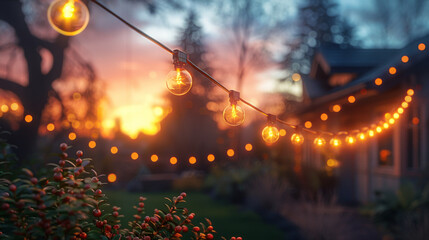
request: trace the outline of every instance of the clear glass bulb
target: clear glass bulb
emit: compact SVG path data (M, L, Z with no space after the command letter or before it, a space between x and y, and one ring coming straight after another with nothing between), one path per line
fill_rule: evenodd
M345 139L345 141L349 144L354 144L356 142L356 138L352 136L347 136Z
M72 36L76 35L80 33L87 27L89 20L90 16L89 11L86 5L79 0L56 0L50 4L47 14L48 20L53 29L62 34L68 36Z
M303 135L298 133L294 133L291 138L291 140L292 144L297 145L302 145L304 143L304 139Z
M315 145L320 147L325 145L326 144L326 140L324 138L320 137L316 137L314 140L314 143Z
M273 126L267 126L263 129L262 133L262 137L265 142L271 144L276 142L279 138L279 132L277 128Z
M330 145L334 147L339 147L341 144L341 140L335 137L330 140Z
M189 92L192 87L192 77L190 73L186 70L182 68L178 68L175 70L170 72L167 76L166 84L168 89L171 93L175 95L180 96L184 95Z
M244 121L245 117L245 113L243 109L239 106L235 104L231 104L231 105L226 107L223 112L223 117L226 122L230 125L232 126L236 126L241 125Z

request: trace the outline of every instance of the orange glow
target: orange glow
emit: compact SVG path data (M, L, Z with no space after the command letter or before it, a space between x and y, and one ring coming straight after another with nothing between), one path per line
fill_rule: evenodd
M348 98L348 102L350 103L354 103L356 100L357 99L353 96L349 96Z
M50 24L53 29L62 34L68 36L73 36L78 34L84 30L88 24L89 20L89 13L88 9L85 4L78 0L56 0L51 3L48 10L48 19Z
M174 165L177 164L178 161L176 157L171 157L170 160L170 164Z
M420 43L418 46L418 48L420 51L424 51L426 48L425 44L424 43Z
M207 157L207 159L209 162L213 162L215 160L215 156L213 154L209 154Z
M19 107L18 103L14 102L15 103L12 103L10 107L12 111L16 111L20 108Z
M88 146L91 148L95 148L96 146L96 142L92 140L88 143Z
M389 113L385 113L385 115L384 115L386 119L387 119L391 118L391 114Z
M382 82L383 82L381 78L376 78L375 80L375 84L378 86L382 84Z
M383 127L386 129L390 128L389 127L389 124L387 123L383 123Z
M306 128L311 128L312 126L312 122L310 121L306 121L304 125Z
M111 183L115 182L117 179L117 178L116 174L112 173L110 173L107 178L109 179L107 180Z
M116 146L112 146L110 150L112 154L117 154L118 152L118 148Z
M324 138L320 137L316 137L314 140L314 144L319 147L324 146L326 144L326 140Z
M333 159L328 159L326 163L328 167L337 167L339 164L337 160Z
M406 108L408 108L408 103L406 102L402 102L401 106L405 109Z
M292 76L292 80L296 82L301 80L301 75L297 73L294 73Z
M397 71L395 67L390 67L389 69L389 73L392 75L396 74Z
M49 131L54 131L55 129L55 125L53 123L49 123L48 125L47 123L46 129Z
M28 123L32 122L33 118L31 115L26 115L24 119L27 123Z
M393 116L394 119L399 119L399 113L394 113Z
M159 159L157 155L156 154L152 154L154 155L151 155L151 161L153 162L157 162Z
M76 133L72 132L70 134L69 132L68 138L73 141L74 140L75 140L77 136L76 137Z
M137 160L139 156L138 153L134 152L132 153L131 154L131 159L133 160Z
M287 132L286 131L285 129L280 129L279 134L281 136L285 136Z
M407 91L407 95L412 96L414 95L414 90L412 89L408 89Z
M403 63L407 63L409 61L409 57L405 55L403 56L402 56L401 60Z
M189 158L189 163L193 165L194 164L197 162L196 158L193 156Z
M263 139L266 143L271 144L275 143L279 138L279 132L277 128L273 126L267 126L263 129L262 133L262 137Z
M341 106L337 104L332 107L334 108L332 108L334 112L340 112L341 110Z
M80 126L80 122L78 121L73 121L72 123L72 127L76 129L78 129Z
M81 98L81 94L79 92L75 92L74 94L73 92L72 98L73 96L73 100L80 100Z
M167 76L166 85L167 83L167 89L173 94L177 96L181 96L184 95L189 92L192 87L192 77L190 73L186 70L182 68L177 68L177 69L170 72Z
M370 137L374 137L375 133L373 130L369 130L368 133L369 138Z
M5 113L9 111L9 107L5 104L3 104L0 108L3 113Z
M328 115L325 113L323 113L323 115L322 113L320 117L322 121L326 121L328 119Z
M245 113L243 109L239 106L235 104L231 104L231 105L226 107L223 112L223 117L226 123L232 126L238 126L242 124L244 122L245 118Z
M389 124L393 125L395 123L395 119L394 118L390 118L389 120Z
M229 157L233 157L235 154L234 150L233 149L229 149L227 150L227 154Z
M245 145L245 150L248 151L252 151L253 147L252 144L249 143Z
M352 136L347 136L345 140L346 142L346 143L350 144L354 144L356 141L356 139Z
M94 127L94 123L91 121L86 121L85 124L85 128L90 129L92 129Z
M341 144L341 140L336 137L333 137L330 141L330 145L333 147L339 147Z
M418 125L420 121L418 117L413 117L412 122L414 125Z
M298 133L294 133L291 138L291 140L292 144L297 145L302 145L304 142L304 138L302 134Z
M358 139L363 140L365 140L365 134L364 133L360 133L356 136L358 136Z
M404 112L404 109L400 107L397 109L397 111L400 115L401 114Z
M376 132L379 133L383 132L382 131L382 128L379 126L376 127Z
M408 103L412 101L412 97L411 96L407 96L403 99L406 100L404 101Z

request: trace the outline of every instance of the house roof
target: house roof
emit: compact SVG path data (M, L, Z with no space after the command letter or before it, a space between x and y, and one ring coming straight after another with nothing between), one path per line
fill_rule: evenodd
M357 91L364 88L368 89L375 88L374 79L380 77L384 80L389 80L389 82L386 86L390 87L401 81L401 78L395 77L388 74L388 69L393 66L398 69L399 73L412 67L423 60L429 57L429 54L421 54L417 47L419 43L429 43L429 35L426 35L411 42L401 49L392 52L389 58L382 64L370 71L347 84L330 90L327 90L322 87L318 90L314 89L318 87L316 81L309 79L304 79L304 85L307 90L309 97L312 99L310 107L316 107L317 105L321 105L352 94ZM328 58L334 63L340 63L340 57L344 57L344 61L351 65L354 64L359 64L352 60L348 60L351 56L347 54L349 50L343 49L344 54L333 54L334 56ZM407 55L410 59L409 64L403 64L401 61L401 56ZM367 53L361 54L362 58L371 51L361 50ZM302 110L305 112L307 108ZM356 52L354 49L352 52ZM382 51L378 52L381 54Z

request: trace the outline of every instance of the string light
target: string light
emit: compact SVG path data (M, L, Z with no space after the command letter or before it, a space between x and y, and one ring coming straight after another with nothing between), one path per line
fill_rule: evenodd
M68 136L69 139L73 141L74 140L75 140L77 136L76 137L76 133L72 132L70 132Z
M88 143L88 146L91 148L95 148L96 146L96 142L92 140Z
M299 146L303 144L304 142L304 138L302 134L300 132L298 128L297 131L297 132L292 135L291 140L292 144Z
M280 137L281 136L285 136L287 133L285 129L280 129L279 132Z
M235 151L232 149L228 149L227 152L227 156L232 157L235 155Z
M177 164L178 161L176 157L171 157L170 160L170 164L174 165Z
M393 116L394 119L399 119L400 116L399 113L394 113Z
M245 113L243 109L239 106L238 107L237 103L240 99L240 93L235 91L231 90L229 94L229 97L230 105L225 108L223 112L223 117L224 119L228 124L232 126L236 126L241 125L244 121L245 117Z
M117 178L116 174L112 173L110 173L107 178L109 179L107 180L111 183L115 182L117 179Z
M13 111L17 111L19 108L19 107L18 103L15 102L10 105L10 109Z
M395 119L394 118L390 118L389 120L389 124L393 125L395 123Z
M189 159L189 163L192 165L196 163L197 161L197 159L193 156L192 155Z
M362 141L365 140L365 134L363 133L358 133L357 138Z
M25 122L29 123L33 121L33 117L30 115L26 115L24 118Z
M403 56L402 56L401 60L403 63L407 63L409 61L409 57L405 55Z
M379 133L383 132L382 131L382 128L379 126L376 127L376 132Z
M252 151L253 147L252 144L249 143L245 145L245 150L249 152Z
M189 72L185 68L187 61L187 54L183 52L178 50L173 50L173 60L174 70L170 72L167 76L166 84L169 91L176 96L180 96L184 95L189 92L192 87L192 77Z
M314 140L314 145L318 147L322 147L322 146L326 145L326 140L324 138L320 137L316 137Z
M172 50L147 34L137 28L116 14L96 0L90 0L99 6L138 33L173 55L173 62L175 70L170 73L167 79L167 87L171 93L179 96L188 93L192 86L192 76L183 68L188 65L195 70L200 73L223 90L229 93L232 92L225 87L220 83L189 60L188 59L187 54L178 50ZM276 118L275 116L268 114L262 110L241 98L240 101L262 114L268 116L268 119L272 119L267 126L263 129L262 134L263 139L268 143L273 143L277 141L280 135L278 129L273 125L277 122L292 128L296 128L300 127L286 122ZM63 18L73 19L76 17L82 17L79 15L75 15L79 12L76 10L81 0L57 0L50 6L50 10L48 10L48 18L51 18L52 10L61 12ZM408 96L397 110L397 114L403 114L404 108L408 108L408 103L412 100L411 96L414 94L414 90L410 89L407 92ZM338 138L334 137L330 140L330 144L334 146L339 146L342 142ZM394 67L390 67L388 72L392 75L397 74L397 69ZM322 121L326 121L328 117L327 113L322 113L320 117ZM354 103L357 99L353 96L349 96L348 99L349 103ZM339 112L341 109L341 105L334 105L333 110ZM420 51L424 51L426 47L422 42L418 47ZM404 63L410 60L408 56L403 56L401 59ZM75 120L72 124L73 128L78 128L79 122ZM306 129L302 129L312 134L316 134L319 132ZM53 4L61 3L63 4L62 8L58 7L54 7ZM322 131L323 134L335 135L336 133ZM360 94L366 94L366 89L361 89ZM388 123L384 122L382 127L389 127ZM381 132L381 128L379 125L376 129L377 132ZM296 79L301 77L299 74L292 77ZM341 134L349 134L349 132L343 130ZM83 9L87 9L83 3ZM394 119L388 119L389 123ZM317 137L314 143L323 141L316 141ZM286 135L285 130L283 135Z
M375 80L375 84L378 86L382 84L383 82L381 78L376 78Z
M412 97L411 96L407 96L404 98L405 102L410 103L412 101Z
M304 125L306 129L307 127L308 129L312 127L312 122L310 121L306 121Z
M62 34L68 36L72 36L76 35L80 33L87 27L89 20L90 15L87 6L79 0L56 0L50 4L47 14L49 22L53 29Z
M131 159L133 160L137 160L139 156L138 153L134 152L132 153L131 154Z
M5 113L9 111L9 107L5 104L3 104L0 108L3 113Z
M375 135L375 134L374 130L369 130L368 133L369 138L370 137L374 137Z
M152 162L157 162L159 158L158 157L156 154L151 155L151 158L150 158Z
M341 140L335 136L330 140L330 145L335 148L340 146L341 144Z
M269 114L267 117L267 122L268 122L267 126L263 129L262 133L262 137L263 139L266 143L271 144L275 143L279 138L279 132L277 128L274 125L276 121L276 116Z
M55 125L53 123L49 123L48 125L47 123L46 129L51 132L55 130Z
M110 150L112 154L117 154L118 152L118 148L116 146L112 146Z
M209 162L213 162L215 160L215 156L213 154L209 154L207 157L207 159Z
M355 143L356 142L356 138L350 135L345 138L345 142L351 145Z
M387 123L383 123L383 127L386 129L390 128L389 127L389 124Z

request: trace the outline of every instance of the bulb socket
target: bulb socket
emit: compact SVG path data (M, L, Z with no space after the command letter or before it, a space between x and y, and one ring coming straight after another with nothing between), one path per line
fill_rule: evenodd
M177 50L173 50L173 64L175 68L176 69L180 68L184 68L186 66L188 57L186 53L182 51L175 49Z
M230 90L229 95L229 100L231 105L236 105L237 103L240 99L240 93L236 91L232 90Z
M268 125L273 125L275 124L277 120L277 116L270 114L269 115L268 113L267 118Z

